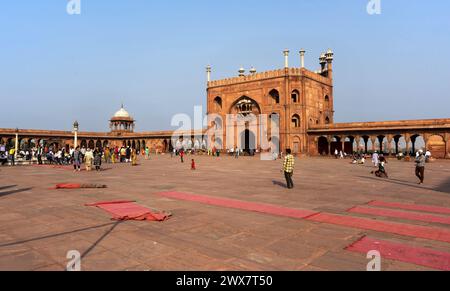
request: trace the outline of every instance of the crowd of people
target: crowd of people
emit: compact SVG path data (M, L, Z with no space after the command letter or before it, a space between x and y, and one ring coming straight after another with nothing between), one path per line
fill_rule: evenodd
M150 157L150 149L147 147L140 151L132 148L130 146L97 148L92 149L84 147L70 148L67 151L66 148L55 149L52 147L36 147L26 150L20 150L17 155L14 148L7 149L5 145L0 145L0 165L4 165L8 163L13 166L16 164L16 157L26 161L37 161L38 165L46 163L54 165L73 165L75 171L81 171L81 167L83 163L87 171L95 170L100 172L102 163L129 163L135 167L137 164L137 155L143 155L147 161ZM415 157L416 171L416 175L419 179L419 184L424 184L426 163L431 162L432 156L430 151L418 150ZM371 156L373 166L378 170L370 172L381 178L388 178L387 164L388 160L383 154L376 151ZM336 159L345 159L352 156L352 164L365 165L370 156L362 152L357 152L350 156L344 152L336 149L334 155ZM284 164L283 169L288 186L288 188L293 188L292 176L294 163L293 156L289 148L284 159ZM182 147L171 151L171 157L179 156L182 164L187 154L192 155L197 154L197 151L192 149L187 150ZM258 151L247 152L235 147L226 151L228 155L237 158L244 154L251 155L255 155ZM201 152L211 156L220 157L221 151L215 147ZM283 154L273 153L273 159L283 158ZM191 160L191 169L196 170L195 159ZM400 160L406 158L404 154L399 153L396 158Z
M17 155L14 148L7 149L5 145L0 145L0 164L4 165L9 163L12 166L16 165L17 159L31 163L36 162L40 165L44 164L57 165L73 165L75 171L79 171L83 163L89 172L93 169L100 170L102 163L130 163L135 166L137 163L137 155L144 155L146 160L150 158L150 150L148 147L140 151L134 149L129 146L97 148L92 149L84 147L70 148L56 148L52 146L39 147L35 147L25 150L20 150Z

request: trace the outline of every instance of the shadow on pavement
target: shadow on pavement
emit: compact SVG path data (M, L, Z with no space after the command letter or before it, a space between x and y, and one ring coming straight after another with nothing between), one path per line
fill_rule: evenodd
M117 225L117 221L113 223L103 224L101 225L90 227L75 230L61 233L53 234L45 236L33 238L25 240L14 242L4 244L0 245L0 248L22 244L29 242L47 239L76 233L105 227L107 226L111 226L111 225L115 227ZM111 231L106 232L109 234Z
M6 196L14 194L28 191L34 188L25 188L23 189L12 190L10 191L0 192L0 198Z
M124 221L116 221L109 230L104 234L88 249L81 255L81 259L85 258L96 246L112 232L117 226L123 222Z
M366 179L378 181L387 182L394 184L412 187L414 188L435 191L445 193L450 193L450 180L442 185L436 188L432 188L423 186L415 185L413 183L405 181L390 178L388 179L384 179L373 177L362 176L358 176L356 177Z
M8 186L2 186L1 185L0 190L3 190L13 188L18 186L16 185L12 185Z
M287 189L287 185L284 183L274 180L273 181L272 180L273 184Z

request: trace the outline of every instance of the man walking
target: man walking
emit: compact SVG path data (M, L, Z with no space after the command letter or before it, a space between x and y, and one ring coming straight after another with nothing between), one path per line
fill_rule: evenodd
M425 170L426 158L424 154L423 150L420 150L418 154L419 154L415 161L416 165L416 175L420 180L419 184L423 184L424 182L425 174Z
M379 155L377 151L376 150L372 157L372 161L374 165L374 167L379 167Z
M291 153L291 149L287 149L285 159L284 158L283 170L287 184L287 188L290 189L294 188L294 184L292 178L294 170L295 160L292 154Z
M74 168L74 172L81 171L82 154L81 154L79 146L77 146L72 155L73 164Z
M11 166L15 166L15 149L13 148L12 147L9 151L10 160L11 162Z

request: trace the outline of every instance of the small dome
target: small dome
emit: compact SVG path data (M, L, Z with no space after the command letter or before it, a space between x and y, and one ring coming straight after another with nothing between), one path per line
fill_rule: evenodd
M120 110L115 113L113 117L116 118L130 118L130 114L123 108L123 105Z

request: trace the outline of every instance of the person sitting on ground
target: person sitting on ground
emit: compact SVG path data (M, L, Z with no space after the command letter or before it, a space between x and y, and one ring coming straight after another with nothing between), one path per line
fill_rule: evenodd
M380 155L379 160L379 168L375 173L376 176L380 178L388 178L388 175L386 169L386 165L387 161L383 155ZM372 174L374 173L373 171Z

